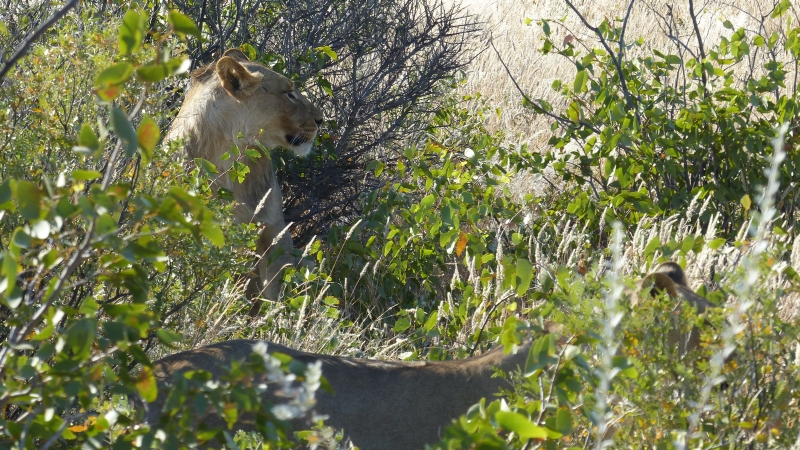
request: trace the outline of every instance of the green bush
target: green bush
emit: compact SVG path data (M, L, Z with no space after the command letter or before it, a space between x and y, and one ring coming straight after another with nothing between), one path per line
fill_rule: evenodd
M562 113L543 99L525 99L526 106L553 119L552 151L548 151L544 167L552 167L567 183L569 192L562 204L568 212L595 224L602 215L609 222L618 220L630 226L645 216L685 209L695 198L713 198L702 220L707 223L712 213L721 212L721 229L729 239L748 218L750 206L759 186L764 185L776 124L792 122L791 136L795 134L798 100L794 82L786 79L788 67L797 65L800 54L800 27L766 33L765 25L755 30L733 29L729 21L723 24L733 32L712 47L696 34L699 46L676 37L680 55L642 49L643 40L625 36L626 17L588 28L601 45L572 38L560 45L553 40L549 21L541 21L545 36L541 52L559 54L574 64L577 73L573 80L556 80L552 87L560 94L566 107ZM800 161L793 151L781 167L782 198L778 207L792 225L797 197L792 185ZM771 17L778 20L787 10L788 1L776 5ZM742 66L751 62L763 64L746 71ZM790 146L796 146L796 139L790 138Z
M258 392L251 382L254 374L270 369L283 373L289 370L289 360L270 368L262 357L231 368L230 377L217 385L207 383L207 373L188 373L168 399L169 419L150 426L131 427L142 420L142 407L132 410L122 398L154 400L158 390L146 351L156 343L170 348L181 338L160 324L198 294L189 290L198 280L184 266L210 263L196 260L201 254L210 259L226 241L222 230L203 198L188 190L165 183L170 171L182 171L157 144L161 136L156 121L146 112L159 83L187 69L183 57L172 57L173 47L180 47L186 36L200 36L191 20L173 10L161 19L162 31L147 33L148 16L134 8L123 14L116 41L100 30L104 25L84 9L81 32L69 20L49 38L59 42L47 55L38 47L17 74L52 58L69 62L71 71L41 72L33 82L43 84L37 109L19 116L34 126L17 125L9 131L14 152L5 161L0 197L3 236L0 257L0 412L0 444L14 448L137 447L181 448L213 439L234 442L224 429L198 426L195 419L215 409L234 419L240 413L253 413L259 421L261 436L275 448L291 448L296 439L285 432L286 422L273 416L270 405L252 401ZM96 57L85 51L61 53L73 40L94 40ZM3 101L12 106L24 98L26 86L15 80ZM94 90L94 102L79 97L81 85L97 64L99 74L88 79ZM67 79L81 80L71 97L60 97ZM196 174L188 179L202 189L204 180ZM108 46L116 42L119 53L111 59ZM219 276L219 272L211 271L203 277ZM181 273L172 275L177 263Z

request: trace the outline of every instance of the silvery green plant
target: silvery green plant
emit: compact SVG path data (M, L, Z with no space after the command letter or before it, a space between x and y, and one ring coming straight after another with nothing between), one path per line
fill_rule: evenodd
M599 449L611 446L613 442L604 439L609 428L609 416L608 399L612 380L620 373L620 368L615 367L613 359L619 347L615 339L615 331L623 316L623 312L619 308L619 302L624 290L624 284L621 273L625 263L623 252L623 235L621 222L613 223L612 258L609 265L610 270L606 276L609 284L608 289L605 294L602 342L599 346L601 357L600 365L595 373L600 383L595 394L596 400L595 409L591 417L596 427L595 434L595 448Z

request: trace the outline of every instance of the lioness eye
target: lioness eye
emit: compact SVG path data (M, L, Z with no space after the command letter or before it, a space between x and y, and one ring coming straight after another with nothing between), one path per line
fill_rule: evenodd
M296 100L296 96L292 93L294 92L288 92L287 95L291 100Z

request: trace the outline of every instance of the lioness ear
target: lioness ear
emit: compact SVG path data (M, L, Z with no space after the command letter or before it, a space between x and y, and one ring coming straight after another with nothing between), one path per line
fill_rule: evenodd
M241 51L235 48L230 48L223 53L223 56L227 56L237 60L240 61L249 61L249 58Z
M233 58L228 56L224 56L217 61L216 67L217 73L224 89L231 95L237 98L241 98L249 96L257 89L261 82L262 76L257 73L251 73L243 66Z

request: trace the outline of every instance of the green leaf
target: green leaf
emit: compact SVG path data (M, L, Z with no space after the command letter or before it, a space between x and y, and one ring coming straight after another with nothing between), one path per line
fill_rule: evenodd
M400 317L402 318L398 319L393 328L394 333L395 332L402 332L404 331L410 327L410 323L409 319L405 317Z
M584 91L588 78L588 74L586 70L580 70L576 75L573 88L575 93L580 93Z
M83 124L80 131L78 140L78 144L84 147L86 147L92 150L97 150L100 145L99 139L89 124Z
M328 56L331 60L336 61L338 60L338 56L337 54L331 47L327 46L321 46L314 49L318 52L319 52L323 53Z
M200 158L195 158L194 161L195 165L208 174L214 175L219 173L214 164L207 160Z
M0 266L0 273L5 279L6 284L5 291L6 296L10 295L12 291L16 286L15 282L17 274L19 268L17 264L16 259L10 251L7 251L0 253L0 257L2 257L2 266Z
M119 95L120 91L120 86L128 80L133 72L133 65L126 62L120 62L102 71L95 80L94 87L97 94L102 100L109 101L116 99Z
M154 120L147 115L145 115L142 119L137 130L137 135L138 143L142 150L142 156L145 163L149 161L152 157L153 152L160 138L160 131Z
M110 118L110 127L125 144L125 154L126 158L132 157L135 153L138 147L138 140L136 132L126 113L121 109L117 107L112 107Z
M77 357L83 359L90 356L96 333L96 324L95 319L82 319L73 323L68 329L66 333L66 340Z
M520 413L508 411L500 411L496 413L495 418L498 425L505 430L515 432L522 439L547 439L547 432L545 428L535 425L527 418Z
M3 205L11 200L12 194L11 181L7 179L0 184L0 211Z
M724 238L716 238L711 241L706 245L713 250L716 250L726 243L726 239Z
M517 260L516 269L517 283L516 291L517 295L521 297L525 294L530 286L533 276L533 265L526 259L521 258Z
M645 259L653 255L657 249L661 246L660 237L656 236L649 241L644 250L643 255Z
M0 35L8 35L9 33L7 27L3 21L0 21Z
M426 196L420 201L420 207L424 209L426 209L430 208L433 204L435 200L435 197L431 194L430 194Z
M179 342L183 339L183 336L177 333L168 330L160 329L155 332L157 336L161 342L168 345L173 344Z
M317 77L317 83L323 90L328 96L333 97L334 95L331 83L328 80L321 76Z
M153 83L161 81L170 76L179 74L185 72L190 68L191 62L188 58L174 58L164 62L155 62L140 66L136 71L137 77L143 81Z
M556 430L563 435L567 435L572 431L573 425L573 420L571 412L568 408L559 408L556 414Z
M679 65L681 64L681 60L679 56L670 54L664 57L666 63L670 65Z
M19 210L23 218L29 220L38 219L41 211L41 192L38 186L26 180L20 180L17 184L17 197Z
M572 101L569 105L567 110L567 114L570 119L574 122L579 122L581 118L581 107L576 101Z
M71 175L71 178L76 181L84 181L98 179L103 175L98 171L86 170L74 170Z
M168 17L168 22L171 28L182 37L182 36L186 34L194 36L199 39L202 37L200 31L190 18L176 10L171 10Z
M777 18L783 15L791 6L791 2L788 0L781 0L775 7L771 14L771 18Z
M154 402L157 398L158 392L156 380L152 370L150 367L144 366L138 375L135 384L138 392L142 399L147 402Z
M749 211L751 207L752 203L750 196L746 194L741 198L740 202L743 207L745 211Z
M134 10L128 10L123 19L118 31L118 43L120 55L127 55L132 54L140 50L145 30L147 16Z
M200 225L200 230L202 235L209 239L214 246L220 247L224 244L225 240L223 232L218 224L210 220L204 220Z

